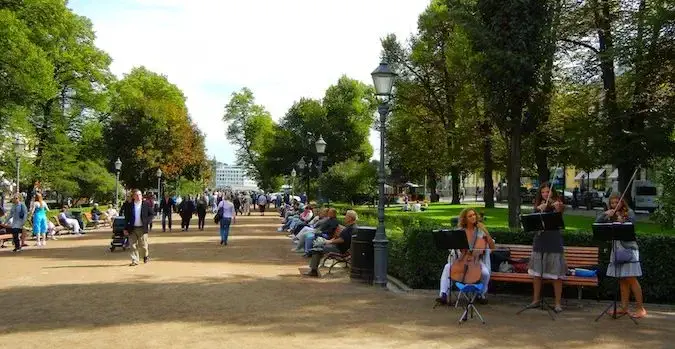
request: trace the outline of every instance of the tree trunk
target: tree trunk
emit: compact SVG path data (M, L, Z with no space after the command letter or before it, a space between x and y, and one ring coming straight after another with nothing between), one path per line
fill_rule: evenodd
M425 199L427 199L431 202L437 202L439 201L439 197L436 190L437 184L437 180L435 171L432 170L434 169L428 169L427 171L428 185L430 189L430 197Z
M460 172L459 167L455 166L451 166L451 175L452 195L452 199L451 204L455 204L456 205L461 203L460 198Z
M546 145L541 143L539 136L534 143L535 162L537 169L538 180L540 185L545 182L549 182L551 175L548 166L548 154L545 148Z
M521 166L521 131L520 118L516 118L515 122L511 121L511 132L509 142L509 165L507 169L508 177L508 192L509 226L512 231L520 230L520 188Z
M495 208L494 195L494 184L492 175L494 167L492 156L492 140L489 134L484 138L483 149L483 167L484 187L483 194L484 204L486 208ZM490 126L488 123L486 129L490 130Z

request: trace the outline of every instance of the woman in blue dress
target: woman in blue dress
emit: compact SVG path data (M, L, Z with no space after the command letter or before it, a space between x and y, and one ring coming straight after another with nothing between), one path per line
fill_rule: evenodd
M33 222L33 232L36 237L37 241L36 246L46 246L46 234L48 229L47 218L46 212L49 210L47 204L43 200L42 196L39 192L35 197L31 211Z

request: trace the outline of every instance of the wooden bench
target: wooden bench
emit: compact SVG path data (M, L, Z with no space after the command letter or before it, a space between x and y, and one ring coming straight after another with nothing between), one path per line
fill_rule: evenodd
M100 219L98 220L94 220L92 215L91 212L84 212L83 214L84 218L84 222L85 226L87 226L91 224L94 228L97 228L105 222Z
M13 238L12 234L2 233L4 234L0 234L0 246L4 248L6 247L5 244L8 240L11 244L11 242Z
M60 224L57 217L53 216L49 218L52 223L54 224L55 228L55 235L59 235L63 233L72 233L73 231L71 228L60 225Z
M329 267L328 274L330 274L334 266L335 266L341 263L345 265L345 268L349 268L351 264L351 254L349 250L344 254L334 252L330 252L326 254L321 263L321 267L326 267L325 263L329 260L333 260Z
M599 249L596 247L582 247L566 246L564 249L565 257L568 268L587 268L593 266L597 266L599 262ZM581 299L583 287L597 287L599 280L597 275L593 277L566 276L563 280L563 286L576 286L578 289L578 298ZM527 273L517 273L491 272L490 281L508 282L517 283L532 283L533 277ZM495 250L503 250L508 249L510 252L510 258L515 259L530 258L532 251L532 245L519 245L497 244ZM544 279L544 282L551 281Z

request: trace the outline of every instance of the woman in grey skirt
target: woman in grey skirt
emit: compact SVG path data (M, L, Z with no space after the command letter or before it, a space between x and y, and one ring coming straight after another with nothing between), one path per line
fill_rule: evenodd
M647 312L643 305L643 296L641 287L637 279L642 273L637 242L633 241L614 241L612 245L612 249L610 257L610 262L607 269L607 276L619 278L620 292L620 309L616 309L617 315L628 314L628 304L630 300L630 294L633 293L636 301L636 311L630 314L631 317L638 318L642 318L646 316ZM628 222L635 223L635 214L628 206L619 193L613 193L609 198L609 209L598 216L596 222L600 223L621 222ZM623 256L623 261L617 262L615 256Z
M528 273L533 276L533 301L526 308L535 308L539 306L541 298L542 278L553 280L555 301L554 311L558 313L562 311L561 301L562 295L562 280L566 274L567 270L566 262L564 254L562 234L560 230L548 230L535 235L533 243L533 251L531 255L528 267ZM563 212L565 207L562 201L553 188L547 183L542 183L534 200L534 211L543 213L554 212ZM541 252L544 246L557 246L554 250L547 250L545 253Z

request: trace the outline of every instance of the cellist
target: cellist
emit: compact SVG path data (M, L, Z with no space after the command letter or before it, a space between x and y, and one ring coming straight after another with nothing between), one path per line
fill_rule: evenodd
M464 230L467 235L467 241L472 242L476 239L483 239L487 247L486 251L481 252L482 256L480 263L481 267L481 276L480 283L483 284L483 294L479 296L479 302L486 303L487 288L490 276L490 264L489 251L495 249L495 242L488 232L484 224L478 221L478 215L474 208L467 208L460 212L458 223L458 228ZM447 304L451 283L450 282L450 272L452 265L457 259L461 258L461 255L454 256L452 252L448 258L448 263L445 265L440 278L440 288L439 297L435 300L441 304Z

